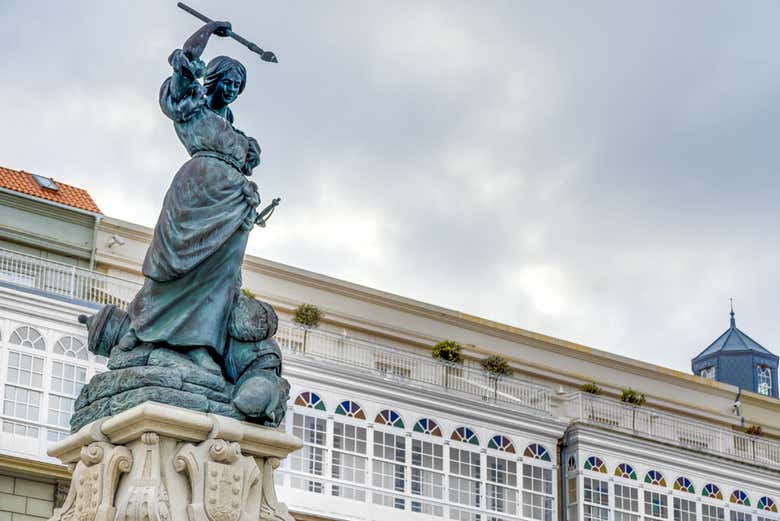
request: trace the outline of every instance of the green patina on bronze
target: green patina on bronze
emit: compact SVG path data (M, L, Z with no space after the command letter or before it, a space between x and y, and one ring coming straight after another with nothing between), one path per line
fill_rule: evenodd
M209 21L168 57L173 74L163 82L158 99L163 113L172 120L176 133L191 157L177 172L167 192L142 269L146 282L125 311L108 305L91 317L79 317L89 330L89 348L95 354L108 357L109 372L96 376L80 393L71 422L72 431L100 417L120 412L147 399L277 427L283 419L290 386L281 375L281 353L274 339L278 321L272 306L241 293L241 267L248 237L254 225L264 226L280 199L258 212L260 201L257 185L248 179L261 160L258 141L236 128L230 105L246 87L246 68L238 60L218 55L206 65L200 58L211 35L230 36L246 45L245 40L233 34L229 23Z

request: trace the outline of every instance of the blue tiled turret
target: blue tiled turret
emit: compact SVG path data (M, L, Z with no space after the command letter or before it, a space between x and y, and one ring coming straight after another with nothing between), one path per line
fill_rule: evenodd
M735 314L732 307L730 314L730 327L708 347L692 360L692 370L694 374L737 386L741 388L776 398L778 397L778 383L777 379L778 357L762 346L736 327Z

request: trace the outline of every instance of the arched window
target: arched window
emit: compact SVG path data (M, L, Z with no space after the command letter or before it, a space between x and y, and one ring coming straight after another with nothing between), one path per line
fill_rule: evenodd
M431 437L411 437L411 469L410 486L412 495L434 500L436 502L414 499L410 503L411 511L439 517L444 515L443 507L439 502L444 499L444 445L439 441L431 438L442 438L441 428L435 420L428 418L421 418L414 425L413 432L426 435Z
M616 468L614 472L615 476L621 477L626 479L637 480L637 476L635 471L633 467L626 463L620 463Z
M757 393L767 396L772 396L772 377L771 368L768 366L759 365L757 368Z
M321 411L326 411L326 407L319 395L313 392L305 391L298 395L294 403L297 405Z
M388 408L379 412L374 420L378 427L373 430L373 453L372 484L377 488L387 492L374 491L372 495L372 503L402 510L406 510L406 499L393 493L404 494L408 477L406 466L407 441L405 434L401 429L405 428L404 422L398 413Z
M663 487L667 486L665 479L662 473L656 470L651 470L647 472L643 482L650 484Z
M778 509L773 499L765 496L758 499L757 508L760 510L771 511L769 512L777 513Z
M56 342L53 348L54 353L82 360L88 360L88 351L84 342L80 339L73 336L64 336Z
M306 478L295 476L291 477L291 487L317 493L325 493L325 483L316 477L323 477L328 454L327 443L327 420L323 417L309 413L303 410L294 410L292 416L293 434L303 441L303 448L291 454L290 459L290 466L293 471L310 476ZM325 404L318 394L308 391L304 391L297 396L294 403L298 406L324 412L326 411Z
M341 415L358 419L365 420L365 414L362 409L358 404L354 402L349 400L341 401L336 408L335 413Z
M480 508L481 483L482 475L481 470L480 453L473 449L479 446L479 440L473 430L467 427L459 427L452 431L451 440L460 442L467 445L451 444L449 449L450 469L449 483L450 487L450 500L455 503L473 508ZM469 511L457 509L451 505L450 512L451 518L464 519L473 519Z
M615 513L615 519L619 521L634 521L639 519L639 489L624 482L616 481L613 488ZM626 463L621 463L615 468L614 475L629 480L637 481L637 475L635 469L630 465Z
M431 419L427 418L422 418L416 422L413 428L414 432L440 437L442 436L441 430L437 422Z
M539 444L535 443L528 445L524 451L523 456L541 460L549 462L551 459L549 453L546 448Z
M477 436L473 430L467 427L458 427L453 431L451 436L451 440L457 441L474 445L479 445L479 441Z
M687 478L682 476L677 478L673 484L673 489L676 490L690 493L695 495L695 488L691 481Z
M723 499L722 493L718 486L713 484L709 483L702 488L702 496L719 500Z
M335 418L333 424L333 447L331 463L331 477L359 485L358 488L334 483L331 487L332 495L364 502L366 497L365 487L367 476L367 428L354 422L343 422ZM363 420L365 419L365 414L362 408L356 403L350 400L345 400L338 404L335 411L336 415Z
M516 452L513 444L509 439L502 435L495 435L489 440L488 444L488 448L514 454Z
M13 345L16 345L30 348L45 351L45 342L40 333L35 329L29 326L21 326L13 331L8 341Z
M489 453L486 458L487 466L486 506L488 510L500 513L517 515L518 498L517 461ZM516 454L515 447L509 439L501 435L495 435L488 441L488 448L511 454Z
M552 520L553 516L553 505L554 501L553 490L553 478L552 469L547 466L540 465L539 462L550 462L551 458L546 448L537 443L532 443L526 447L523 453L524 458L522 466L522 479L521 483L523 491L522 497L522 513L523 517L540 521Z
M595 456L591 456L586 459L584 465L584 469L602 473L607 473L607 469L606 466L600 458Z
M405 426L403 421L400 415L396 412L392 410L386 409L379 412L375 418L375 423L382 425L386 425L403 429Z
M740 490L734 490L731 495L729 501L732 503L739 505L749 506L751 505L750 500L748 496L744 491Z
M577 465L576 458L574 455L570 455L567 461L567 470L573 472L577 470Z

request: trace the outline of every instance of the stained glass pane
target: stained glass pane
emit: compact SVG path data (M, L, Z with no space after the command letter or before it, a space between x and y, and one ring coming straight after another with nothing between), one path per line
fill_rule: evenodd
M551 461L548 451L541 445L535 443L528 446L525 450L523 454L526 457L530 457L535 459L539 459L543 461Z
M451 436L451 440L467 443L474 445L479 445L479 441L477 436L471 428L465 427L457 427L453 432Z
M299 394L294 403L297 405L322 411L326 410L325 404L317 394L313 392L306 391Z
M434 420L427 418L423 418L418 420L413 429L416 432L441 437L441 430L438 425Z
M398 413L392 410L387 409L381 411L376 415L374 422L383 425L387 425L403 429L405 426L403 421Z
M607 473L607 469L606 466L601 459L595 456L591 456L586 459L584 465L584 469L602 473Z

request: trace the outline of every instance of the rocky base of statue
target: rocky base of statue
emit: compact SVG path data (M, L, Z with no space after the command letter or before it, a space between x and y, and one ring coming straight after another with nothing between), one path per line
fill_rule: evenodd
M49 455L58 458L74 470L68 494L62 507L54 511L50 521L271 521L294 521L284 505L277 501L274 485L274 471L281 459L302 446L300 440L279 430L255 425L216 415L201 413L147 401L112 418L103 418L87 425L50 449Z
M130 326L127 314L114 306L105 306L95 316L82 318L89 330L89 348L93 353L107 357L110 371L95 375L82 389L74 405L74 413L71 419L71 433L102 417L116 415L149 400L201 412L212 413L273 427L282 422L289 393L289 383L281 376L282 354L273 338L279 321L271 306L253 298L241 295L231 315L224 354L220 356L203 348L184 349L172 346L142 343L125 350L119 343L127 334Z

